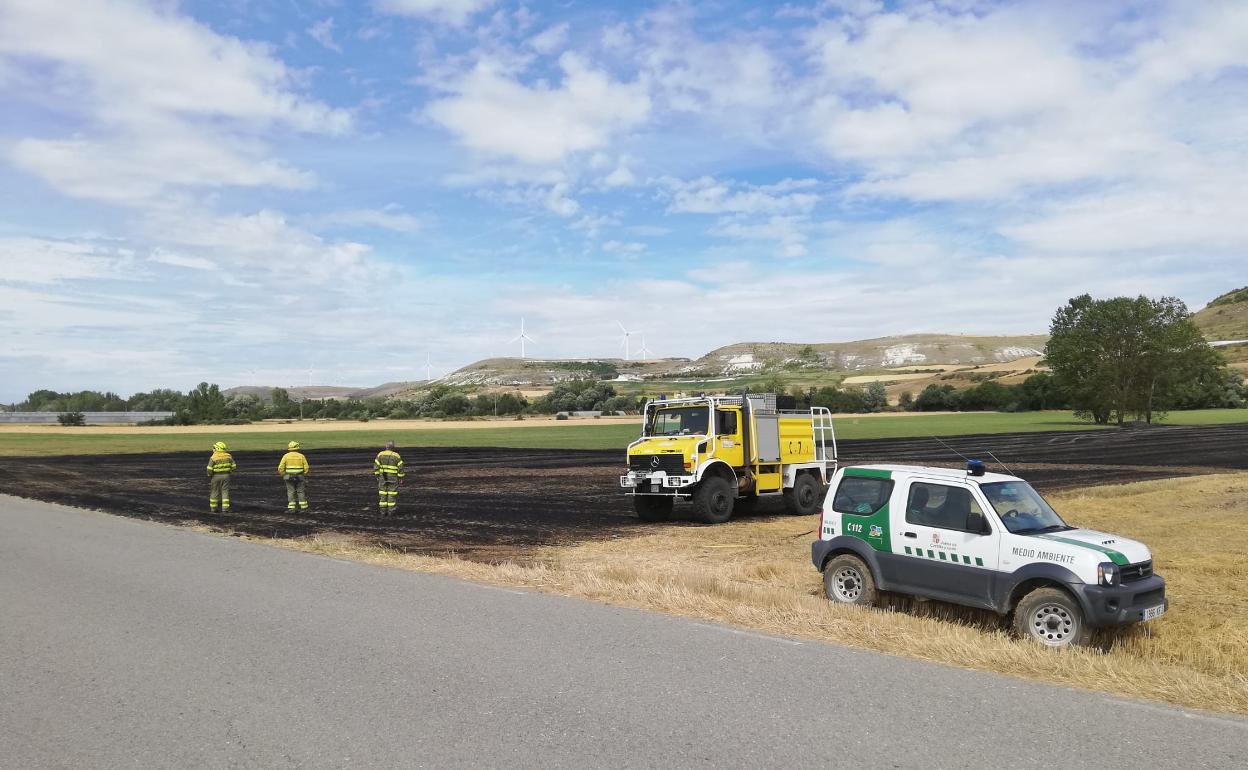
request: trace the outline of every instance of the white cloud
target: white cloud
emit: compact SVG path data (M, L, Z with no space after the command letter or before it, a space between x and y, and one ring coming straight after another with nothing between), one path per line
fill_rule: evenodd
M342 54L342 49L340 45L336 43L333 37L334 20L331 16L321 21L314 23L307 31L310 37L326 49Z
M712 235L747 242L775 242L777 256L788 258L806 256L807 230L811 227L810 214L819 201L819 195L810 191L818 185L814 179L785 179L774 184L760 185L704 177L688 181L668 178L660 180L669 199L666 212L720 215L709 231Z
M580 203L568 196L569 186L565 183L559 183L549 188L544 197L544 204L548 210L561 217L572 217L580 211Z
M621 159L618 165L607 175L602 180L603 185L609 188L630 186L636 183L636 178L627 163L627 159Z
M725 214L761 214L808 213L820 199L815 193L797 192L815 186L816 182L810 179L796 180L787 179L773 185L756 185L718 181L710 176L688 181L669 179L665 181L672 194L667 211L676 213Z
M666 110L698 114L725 124L735 133L757 138L784 122L786 111L774 109L786 102L787 74L774 48L755 38L752 30L736 29L725 39L709 39L699 34L700 25L691 6L667 6L646 14L636 25L637 42L620 32L621 45L629 46L657 100Z
M1205 82L1241 65L1243 45L1248 38L1248 5L1215 2L1166 6L1147 23L1119 23L1112 8L1091 4L1068 7L1067 13L1053 14L1043 5L1006 5L969 11L927 3L823 23L806 36L818 74L800 90L811 106L806 112L810 136L832 158L858 163L865 177L848 189L852 194L929 201L1001 200L1034 189L1061 191L1061 185L1118 183L1153 184L1170 165L1189 164L1208 147L1192 141L1191 130L1205 122L1197 114L1223 111L1211 99L1193 105L1192 93L1202 91Z
M394 203L380 209L357 209L334 212L318 218L321 223L331 226L370 227L408 234L418 232L424 227L423 222L416 216L403 212L401 208Z
M585 214L569 224L569 227L573 230L584 232L589 238L597 238L604 227L619 224L618 218L612 216L597 214Z
M823 126L822 143L832 155L865 159L903 157L945 143L984 121L1008 121L1062 108L1085 92L1085 74L1074 54L1075 40L1064 37L1043 19L1028 19L1025 13L1006 8L985 16L944 12L924 5L909 13L883 13L859 20L823 24L809 36L814 57L822 72L820 86L834 95L819 102L811 118Z
M150 260L160 264L202 271L211 271L217 269L218 265L212 261L204 258L186 255L157 248L152 251Z
M540 82L530 87L502 73L490 61L483 61L447 87L451 95L431 102L425 114L454 134L467 148L536 165L557 163L576 153L608 146L612 138L645 120L651 104L643 86L615 81L607 73L591 68L581 57L566 53L558 59L564 76L558 87Z
M636 255L645 251L647 247L646 244L638 242L623 242L615 240L610 240L602 244L602 250L606 253L628 255Z
M1248 213L1248 205L1242 185L1238 180L1226 180L1229 184L1215 178L1190 182L1173 190L1149 189L1123 189L1096 196L1086 196L1055 204L1027 218L1001 227L1001 232L1029 249L1065 253L1089 254L1110 253L1195 254L1204 259L1233 256L1241 260L1248 251L1248 232L1242 224Z
M96 285L85 291L37 291L0 285L0 308L14 317L21 318L25 329L19 332L16 326L0 327L0 337L6 344L0 346L0 360L10 355L20 355L25 347L28 354L39 350L59 356L61 348L83 347L99 349L99 344L107 338L100 336L101 329L111 331L150 328L154 318L171 323L183 322L195 316L194 312L179 308L174 302L145 300L140 297L117 303L114 295L103 292ZM91 344L83 344L82 336L85 332L95 334Z
M619 52L626 51L632 48L635 43L634 37L626 24L621 23L604 27L600 36L601 47L605 50Z
M7 97L39 103L55 93L54 108L83 123L83 130L67 138L30 137L14 143L12 158L20 168L42 177L67 194L119 203L142 203L177 187L259 186L304 187L311 177L270 158L257 137L276 127L319 133L341 133L351 125L349 113L298 95L296 76L264 46L221 35L187 17L122 0L83 0L70 12L54 3L15 1L0 6L0 62L17 63L28 73L28 81Z
M807 254L807 237L803 229L809 224L805 218L790 216L772 216L761 221L748 221L737 219L725 219L716 224L711 230L712 234L745 241L762 241L775 242L777 246L777 255L786 258L801 257Z
M264 275L266 283L277 277L289 291L309 285L333 285L336 291L367 294L370 288L386 279L390 270L368 259L372 249L365 244L351 241L329 241L289 223L285 215L275 210L262 210L253 214L208 215L178 211L153 216L148 225L148 236L181 252L186 252L238 268L244 268L254 275Z
M566 44L570 27L569 23L565 22L550 27L529 38L526 42L529 47L541 54L551 54L563 48Z
M113 0L82 0L70 14L54 3L26 0L6 3L0 14L0 52L7 57L36 61L52 66L60 77L59 85L83 87L83 95L104 117L122 122L157 115L210 116L261 124L284 123L303 131L345 131L350 122L348 114L294 94L292 73L264 46L221 35L188 18L157 11L136 3Z
M40 284L52 284L68 280L107 278L113 275L129 262L129 256L114 247L105 247L98 244L76 241L20 237L0 239L0 283L9 282Z
M142 203L156 199L170 187L261 186L304 190L313 184L313 175L292 168L277 160L263 158L253 146L233 144L227 137L213 137L175 122L163 126L157 139L147 135L114 135L97 140L75 139L67 140L21 139L12 146L11 159L15 166L43 178L55 188L68 195L120 204Z
M374 0L374 8L383 13L429 19L456 26L462 26L473 16L494 4L494 0Z

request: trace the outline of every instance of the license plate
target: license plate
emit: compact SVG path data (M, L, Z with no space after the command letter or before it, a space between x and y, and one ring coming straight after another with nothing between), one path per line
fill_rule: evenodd
M1161 616L1165 611L1165 605L1159 605L1147 608L1143 611L1143 616L1142 618L1145 622Z

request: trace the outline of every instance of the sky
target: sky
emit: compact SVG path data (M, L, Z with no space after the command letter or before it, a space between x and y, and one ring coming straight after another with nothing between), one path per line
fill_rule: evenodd
M982 2L975 0L796 2L513 2L509 0L0 0L0 401L18 401L34 388L136 391L198 384L367 385L437 376L483 357L520 354L514 339L524 318L530 357L621 356L621 321L652 356L689 356L740 341L832 342L910 333L1044 333L1056 308L1075 294L1178 296L1195 309L1248 279L1248 2L1207 0Z

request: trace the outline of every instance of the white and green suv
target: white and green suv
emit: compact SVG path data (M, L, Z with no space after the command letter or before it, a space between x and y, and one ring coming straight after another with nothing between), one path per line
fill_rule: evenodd
M965 471L900 465L851 466L840 469L833 478L824 503L819 539L812 544L813 564L823 572L826 597L835 602L874 605L878 591L892 591L993 610L1002 615L1014 614L1014 627L1021 635L1054 647L1087 642L1092 628L1153 620L1168 609L1164 580L1153 572L1152 556L1144 544L1106 533L1069 526L1028 483L1014 476L985 472L983 464L972 460Z

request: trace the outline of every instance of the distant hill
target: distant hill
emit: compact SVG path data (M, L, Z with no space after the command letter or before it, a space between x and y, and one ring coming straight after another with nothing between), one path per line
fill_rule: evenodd
M1225 346L1215 344L1222 341L1239 340L1248 340L1248 287L1243 287L1219 296L1193 315L1193 319L1209 341L1215 345L1227 360L1248 372L1248 344L1229 345Z
M1214 299L1204 308L1194 314L1193 319L1208 339L1212 341L1248 339L1248 286L1227 293Z
M368 388L344 386L240 386L226 389L222 392L228 397L239 396L257 396L263 399L269 399L275 387L283 387L293 400L314 399L313 400L382 397L392 396L426 384L422 381L394 382Z
M475 362L441 378L438 382L453 385L526 387L543 388L561 381L589 377L604 379L728 379L773 371L851 372L909 366L976 366L1007 362L1041 355L1047 337L1040 335L1010 336L975 336L930 334L900 336L841 343L746 342L719 348L695 360L670 358L648 360L598 359L538 359L494 358Z
M641 379L647 377L664 376L688 365L690 361L685 358L673 358L638 360L626 360L618 358L590 359L542 359L490 358L468 365L439 379L440 384L483 386L548 386L563 381L585 378L612 379L620 377Z
M1041 355L1047 339L1046 335L1004 336L977 336L933 334L888 337L840 343L739 343L714 350L691 364L690 371L724 376L784 366L845 371L928 365L975 365L1007 362L1022 358Z

